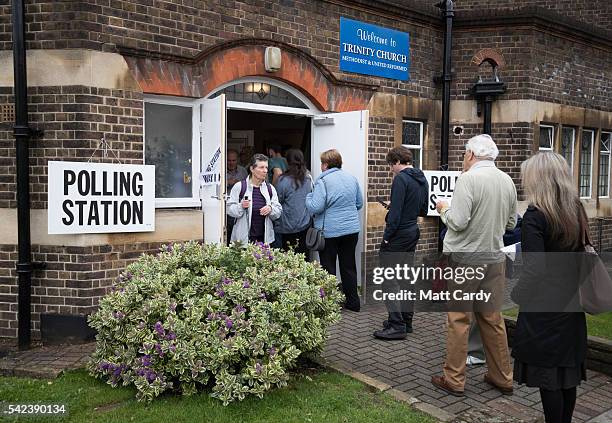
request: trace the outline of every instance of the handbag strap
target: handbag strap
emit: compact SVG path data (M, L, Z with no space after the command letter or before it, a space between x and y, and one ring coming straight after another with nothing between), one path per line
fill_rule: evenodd
M325 189L325 196L324 211L323 222L321 230L322 231L324 230L325 220L326 215L327 211L327 190L326 185L324 181L324 177L321 177L320 179Z

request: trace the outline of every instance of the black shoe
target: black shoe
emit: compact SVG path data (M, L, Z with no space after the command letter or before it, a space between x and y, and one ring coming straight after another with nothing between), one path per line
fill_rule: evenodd
M398 330L389 327L384 329L380 330L374 332L374 337L379 339L386 340L402 340L406 338L406 332L402 330Z
M406 328L405 332L408 333L412 333L413 331L412 325L410 325L406 324ZM390 325L388 320L384 320L386 321L383 321L383 328L385 329L390 328Z

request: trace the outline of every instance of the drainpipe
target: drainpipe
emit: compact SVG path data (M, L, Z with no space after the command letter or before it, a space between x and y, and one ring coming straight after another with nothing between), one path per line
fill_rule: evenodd
M449 130L450 92L452 77L451 70L452 29L454 14L454 4L452 0L443 0L435 5L441 9L445 22L444 49L443 70L441 80L443 84L442 115L441 127L440 160L440 170L448 170ZM443 250L443 240L438 235L438 252ZM439 234L443 230L444 225L441 219L439 219Z
M20 349L29 349L31 340L31 278L32 272L30 226L29 159L29 142L31 131L28 122L26 59L24 16L25 9L23 0L14 0L12 11L14 70L15 119L14 133L16 144L17 187L18 227L18 260L17 264L18 284L18 344Z
M449 130L450 93L452 77L451 72L452 29L454 14L454 4L452 0L442 0L435 6L442 10L445 21L444 54L443 69L442 77L443 87L441 137L440 168L444 170L448 169Z

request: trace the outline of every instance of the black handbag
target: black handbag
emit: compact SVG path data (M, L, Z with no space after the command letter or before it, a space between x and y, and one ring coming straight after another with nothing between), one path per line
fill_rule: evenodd
M306 234L305 240L305 244L308 249L318 251L322 251L325 247L324 229L326 209L327 203L327 192L323 177L321 180L325 188L326 193L325 208L322 228L320 229L313 227L315 226L309 228Z

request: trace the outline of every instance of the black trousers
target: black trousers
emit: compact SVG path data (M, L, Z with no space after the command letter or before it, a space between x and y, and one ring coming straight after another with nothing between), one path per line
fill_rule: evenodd
M407 263L411 267L414 263L414 254L420 235L418 226L416 225L406 229L398 230L388 242L381 244L379 255L381 266L395 268L398 263L401 266ZM409 301L387 300L385 302L388 313L388 324L393 328L399 330L405 330L407 326L412 328L413 311L414 303ZM412 287L405 281L400 282L394 279L384 281L383 288L385 292L399 293L403 289L409 289Z
M306 261L310 261L310 251L306 246L305 241L307 229L300 232L288 234L282 234L282 247L284 251L288 251L291 246L296 253L302 253L306 256Z
M321 266L332 275L336 276L336 259L338 259L342 284L341 287L346 299L345 307L350 310L356 311L360 311L360 301L357 290L357 274L355 252L358 240L358 233L351 234L332 238L325 238L325 246L324 250L319 252Z

